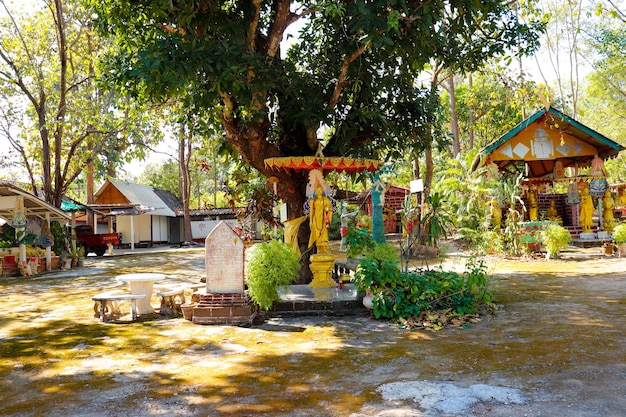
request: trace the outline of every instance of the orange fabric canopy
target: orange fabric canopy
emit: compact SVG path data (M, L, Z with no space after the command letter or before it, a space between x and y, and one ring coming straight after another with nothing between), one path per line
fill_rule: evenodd
M264 162L266 167L273 169L282 169L287 170L292 169L296 171L318 169L328 171L351 172L376 171L382 163L380 161L368 159L358 159L346 157L327 157L305 156L294 156L292 157L283 157L267 158Z

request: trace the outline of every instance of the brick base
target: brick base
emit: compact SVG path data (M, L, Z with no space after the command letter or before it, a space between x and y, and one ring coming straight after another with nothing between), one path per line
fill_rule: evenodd
M212 294L201 296L197 306L194 306L192 322L196 324L242 324L251 325L256 315L256 311L253 305L249 301L248 297L244 294Z

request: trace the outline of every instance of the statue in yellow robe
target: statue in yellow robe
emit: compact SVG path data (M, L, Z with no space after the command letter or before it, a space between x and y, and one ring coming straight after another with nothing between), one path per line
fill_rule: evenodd
M491 224L494 230L500 230L501 223L502 217L502 212L500 204L496 198L492 198L489 204L490 208Z
M611 232L613 228L614 222L614 212L615 204L610 190L606 190L604 195L603 202L603 227L605 231Z
M593 200L591 196L589 195L589 191L587 187L584 187L581 191L581 198L579 220L580 224L583 233L590 233L593 222L592 217L594 209Z
M551 221L560 224L562 224L562 219L558 212L556 205L556 199L555 201L554 199L550 201L550 204L546 212L546 218Z
M328 240L329 242L328 232L332 218L333 208L332 203L328 197L325 194L321 185L318 185L310 200L309 216L309 220L311 232L308 246L312 247L314 243L317 247L317 253L328 253Z
M535 222L533 221L537 221L538 217L538 211L537 194L535 190L531 189L528 194L529 210L529 220Z

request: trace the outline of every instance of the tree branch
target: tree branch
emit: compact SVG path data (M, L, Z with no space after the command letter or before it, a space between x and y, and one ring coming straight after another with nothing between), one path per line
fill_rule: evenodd
M248 32L246 40L248 53L255 50L255 46L256 42L258 25L260 19L261 9L261 0L254 0L252 1L255 11L254 15L252 18L248 26Z
M350 55L345 58L330 101L327 106L328 109L335 107L338 102L343 89L347 82L347 75L350 65L368 49L371 43L367 42L359 47L359 48Z

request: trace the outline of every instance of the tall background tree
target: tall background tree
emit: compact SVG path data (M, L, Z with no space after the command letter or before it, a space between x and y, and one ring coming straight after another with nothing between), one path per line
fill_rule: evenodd
M114 176L116 168L128 158L142 154L144 147L134 148L133 144L145 145L159 138L157 124L145 108L117 95L113 90L105 91L96 84L96 60L110 44L95 33L92 27L91 15L77 1L61 0L34 1L31 7L12 8L8 2L0 0L0 134L9 146L9 150L23 168L22 172L34 191L43 196L47 202L59 207L63 196L82 175L86 166L91 166L97 177Z

